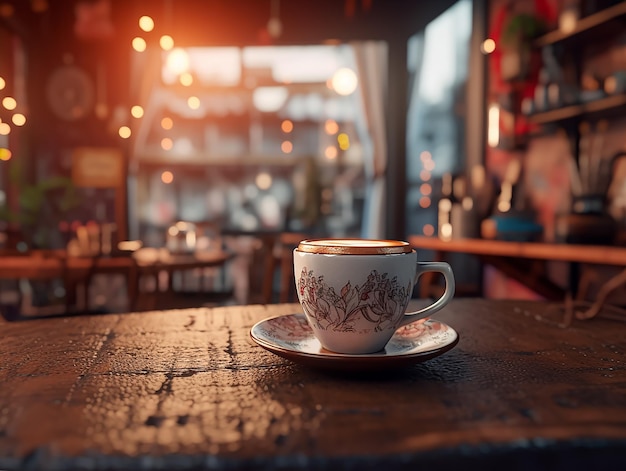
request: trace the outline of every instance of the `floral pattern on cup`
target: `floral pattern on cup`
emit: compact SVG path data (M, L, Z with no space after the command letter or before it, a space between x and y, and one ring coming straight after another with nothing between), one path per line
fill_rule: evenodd
M397 320L403 315L412 292L412 286L411 281L405 286L400 286L396 277L389 279L388 274L374 270L369 274L365 283L361 285L353 285L349 279L338 293L324 281L323 276L316 277L313 272L304 267L301 272L297 285L299 297L303 307L319 329L347 332L381 331L387 329L394 328ZM363 321L370 325L368 329L357 328L357 324L362 325Z

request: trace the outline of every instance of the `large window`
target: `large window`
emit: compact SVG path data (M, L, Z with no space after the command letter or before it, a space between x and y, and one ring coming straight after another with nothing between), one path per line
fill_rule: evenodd
M437 202L441 193L442 176L461 172L467 159L465 154L466 96L470 51L469 47L472 30L472 0L460 0L430 23L423 32L412 37L409 42L408 67L411 80L409 110L407 120L407 231L411 234L435 235L438 227L437 221L438 213Z
M137 212L130 217L133 236L143 238L150 231L163 234L162 228L178 220L198 221L218 221L222 227L247 231L274 230L296 230L333 235L359 235L361 231L363 201L365 197L366 165L371 146L366 114L368 95L362 92L364 54L357 54L363 44L336 45L191 48L136 53L133 57L134 76L131 83L138 118L132 122L131 176L136 182L130 196L136 202Z

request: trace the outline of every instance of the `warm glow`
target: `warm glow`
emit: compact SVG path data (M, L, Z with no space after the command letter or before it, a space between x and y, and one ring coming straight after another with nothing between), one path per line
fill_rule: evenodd
M7 18L13 16L14 12L14 8L11 4L7 3L3 3L1 4L0 5L0 17Z
M349 149L350 145L350 141L349 137L346 133L342 133L337 136L337 138L338 144L340 149L345 151Z
M420 185L420 192L424 195L430 195L432 192L432 187L431 185L427 183L422 183L424 184Z
M164 171L163 173L162 171L161 179L163 183L168 184L172 183L174 179L174 176L172 172L170 171Z
M0 122L0 135L8 135L11 131L11 130L10 126L6 123L2 122Z
M129 138L130 137L132 133L130 128L127 126L121 126L118 131L119 136L125 139Z
M287 154L292 152L293 148L293 146L292 142L288 141L283 141L281 145L281 148L282 152Z
M324 129L325 129L326 134L331 135L335 135L339 131L339 127L336 121L331 119L329 119L325 121Z
M163 138L161 141L161 146L163 150L171 150L173 146L173 142L171 138Z
M31 8L33 12L37 13L41 13L45 12L48 8L48 4L47 0L32 0L31 3Z
M578 22L578 13L573 9L569 9L563 11L559 16L559 30L564 33L570 33L575 30Z
M172 129L173 125L173 120L169 117L163 117L161 121L161 127L166 130L168 130Z
M489 107L488 116L488 145L493 148L497 147L499 143L500 137L500 109L498 104L493 104Z
M12 154L10 150L6 148L0 148L0 160L5 161L7 161L11 159Z
M4 79L5 78L0 77L0 90L4 89L6 85L6 83Z
M200 100L199 98L195 96L190 96L187 101L189 108L194 109L194 110L199 109L200 105Z
M159 41L160 46L164 51L168 51L172 49L174 46L174 41L172 37L168 35L162 35Z
M148 32L152 31L154 28L154 20L149 16L143 15L145 16L140 17L139 22L139 26L143 31Z
M327 146L325 150L325 157L330 160L332 160L336 158L338 154L338 149L334 146Z
M450 212L452 208L452 203L449 198L444 198L439 201L438 207L439 211L446 213Z
M441 225L440 231L440 235L442 239L446 240L450 240L452 235L452 227L450 223L445 223Z
M184 86L191 86L193 83L193 78L192 74L188 72L185 72L180 75L179 79L180 83Z
M281 130L286 133L291 133L294 127L293 122L290 120L283 120L281 124Z
M12 122L17 126L23 126L26 122L26 116L20 113L17 113L12 116Z
M3 98L2 103L3 107L8 110L13 110L17 107L17 103L15 99L15 98L8 96Z
M430 224L427 224L423 226L423 233L424 235L429 237L434 235L434 226Z
M430 207L431 203L431 199L429 197L425 196L424 196L420 198L419 203L420 207L425 208L423 209Z
M424 169L430 172L431 172L434 170L435 166L435 162L432 160L428 160L423 163Z
M430 180L432 175L431 174L428 170L421 170L420 173L420 179L423 181L428 181Z
M165 65L170 72L175 75L181 74L188 71L190 65L190 61L188 53L184 49L180 48L176 48L171 51L167 56L166 63Z
M270 174L266 172L260 172L256 177L255 182L258 188L262 190L267 190L271 187L272 183L272 178Z
M146 50L147 46L146 40L140 37L134 37L132 41L132 46L134 50L138 52L142 52Z
M346 68L341 68L336 71L331 80L331 84L336 93L340 95L346 96L352 94L356 89L358 81L357 77L355 73L352 69Z
M432 160L432 156L430 152L428 151L424 151L420 153L420 159L422 162L426 162L427 161Z
M490 38L484 40L481 46L481 52L484 54L490 54L494 52L496 47L496 44L494 40Z
M508 212L511 208L511 203L508 201L500 201L497 206L498 210L503 213Z
M135 118L139 118L143 117L144 113L144 112L143 108L139 105L133 105L131 109L131 115Z

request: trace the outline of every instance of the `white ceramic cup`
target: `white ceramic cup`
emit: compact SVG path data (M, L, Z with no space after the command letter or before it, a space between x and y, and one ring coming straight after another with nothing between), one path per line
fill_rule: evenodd
M294 251L294 273L298 297L304 313L316 337L324 348L337 353L352 354L372 353L382 350L399 327L429 316L444 307L454 297L455 283L451 266L444 262L417 262L417 252L405 241L358 239L312 239L302 241ZM432 304L415 312L405 312L419 275L429 271L442 273L446 283L444 294Z

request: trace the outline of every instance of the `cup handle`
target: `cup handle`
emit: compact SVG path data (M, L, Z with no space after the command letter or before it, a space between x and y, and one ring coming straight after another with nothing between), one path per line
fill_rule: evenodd
M427 317L443 308L453 297L455 292L455 282L453 273L450 265L445 262L417 262L417 268L414 285L416 284L420 276L426 272L438 272L443 275L446 283L446 288L441 297L437 299L434 303L417 311L405 313L404 317L401 321L399 326L403 326L422 318Z

